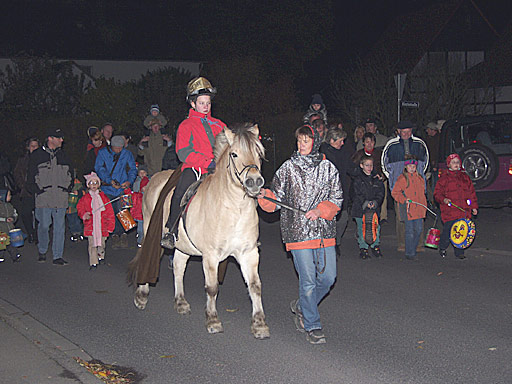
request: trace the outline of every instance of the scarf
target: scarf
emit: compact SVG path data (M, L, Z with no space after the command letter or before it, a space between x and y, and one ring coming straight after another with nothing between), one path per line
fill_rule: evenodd
M97 247L102 245L101 213L105 208L103 202L101 198L99 190L93 191L90 190L89 193L92 198L91 204L93 220L93 230L92 234L93 242L93 246Z

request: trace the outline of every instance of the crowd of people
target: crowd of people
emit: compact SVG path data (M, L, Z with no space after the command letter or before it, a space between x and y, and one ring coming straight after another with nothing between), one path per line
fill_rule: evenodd
M297 149L277 170L269 187L262 190L258 198L259 206L269 213L280 209L281 238L287 250L291 253L299 279L298 298L290 304L297 330L304 332L309 343L320 344L327 342L318 311L319 302L328 294L336 279L336 255L341 253L340 244L351 217L355 222L360 259L382 258L380 228L388 219L388 197L394 200L398 252L404 252L406 259L414 261L423 249L423 224L427 208L439 204L443 225L439 253L445 258L449 244L449 231L454 221L478 212L476 195L470 179L461 168L460 158L454 153L446 160L448 169L438 178L439 133L442 122L427 124L425 141L415 135L417 128L411 121L401 121L396 127L396 136L387 137L379 131L378 121L370 117L348 135L341 122L328 124L327 110L321 95L315 93L299 128L295 130ZM177 128L175 144L167 133L161 133L168 122L157 104L151 106L143 124L145 133L137 145L132 144L130 134L115 133L112 123L106 123L100 128L92 126L87 129L88 142L81 171L85 178L81 180L62 146L65 137L60 129L49 129L42 143L33 137L24 142L25 152L13 170L13 180L8 160L3 155L0 162L3 185L0 185L0 232L5 233L13 229L18 213L10 202L12 193L16 193L18 200L17 208L29 243L37 243L39 262L46 262L52 229L52 263L61 266L68 264L64 257L66 222L71 241L88 240L89 267L92 272L105 262L107 240L113 249L128 247L126 230L122 218L129 208L137 227L137 242L140 247L143 240L142 198L151 177L162 170L180 168L181 175L172 198L166 233L162 237L161 245L172 250L178 236L177 223L181 214L181 200L188 187L202 176L215 171L214 148L215 138L227 125L212 116L212 101L217 91L205 77L191 79L187 87L188 116ZM464 252L456 247L455 256L464 259ZM0 233L0 251L9 250L3 243ZM21 255L9 253L15 262ZM271 202L263 197L269 197L282 204ZM471 196L463 202L460 195ZM284 206L296 207L292 211Z

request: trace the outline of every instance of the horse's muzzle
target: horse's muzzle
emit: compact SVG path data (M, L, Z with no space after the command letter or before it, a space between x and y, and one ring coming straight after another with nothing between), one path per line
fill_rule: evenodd
M254 196L259 195L260 191L264 184L264 178L260 175L255 176L249 175L247 175L247 176L244 180L243 184L244 188L249 195Z

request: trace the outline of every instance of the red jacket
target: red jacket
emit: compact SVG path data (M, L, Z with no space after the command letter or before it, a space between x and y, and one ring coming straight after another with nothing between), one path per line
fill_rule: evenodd
M84 214L88 212L91 213L91 217L87 220L84 220L84 236L92 236L93 227L92 208L92 198L90 193L86 193L79 201L77 205L77 209L79 217L83 220ZM113 232L115 227L115 218L113 209L111 204L105 205L105 210L101 212L101 227L103 237L108 237L109 233ZM104 204L108 203L110 201L106 195L102 192L100 192L100 195Z
M131 193L132 197L132 203L133 205L130 211L132 215L133 219L140 221L143 220L142 207L143 193L139 192L133 192Z
M213 149L216 137L226 126L221 120L211 117L211 114L205 115L197 112L193 109L190 109L188 117L178 127L176 142L176 152L180 161L183 162L182 169L194 167L197 170L201 169L201 173L206 173L208 167L214 158ZM206 119L212 131L210 136L208 136L202 122L203 119Z
M454 171L447 170L442 173L436 185L434 193L435 200L440 204L442 221L445 222L463 218L471 218L471 209L478 209L477 196L472 182L464 170ZM449 206L443 202L445 198L450 199L456 205L466 211L464 212L454 206ZM469 199L470 204L467 203Z

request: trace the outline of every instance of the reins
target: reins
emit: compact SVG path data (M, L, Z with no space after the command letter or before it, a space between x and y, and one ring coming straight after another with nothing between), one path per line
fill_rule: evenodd
M261 171L260 170L258 166L254 164L247 165L241 170L243 171L238 171L238 169L233 159L239 156L234 152L230 152L229 155L229 159L227 167L228 171L230 168L232 164L233 168L233 171L237 179L240 183L244 190L246 190L246 188L241 178L241 177L245 171L249 172L250 169L255 169L259 172Z

